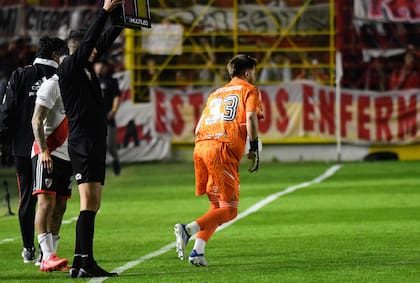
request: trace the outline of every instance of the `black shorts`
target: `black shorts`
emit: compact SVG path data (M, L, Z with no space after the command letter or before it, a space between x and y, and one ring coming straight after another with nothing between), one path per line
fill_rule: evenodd
M75 138L69 139L69 153L75 178L78 184L94 182L98 182L104 185L105 175L106 144L106 137L103 139L93 139L89 137L81 136Z
M37 155L32 158L33 184L33 190L32 194L34 195L42 193L51 194L56 194L58 198L63 198L67 199L71 197L72 187L72 178L73 174L72 169L71 162L58 158L54 156L51 156L53 163L53 173L48 173L46 169L44 169L38 155Z

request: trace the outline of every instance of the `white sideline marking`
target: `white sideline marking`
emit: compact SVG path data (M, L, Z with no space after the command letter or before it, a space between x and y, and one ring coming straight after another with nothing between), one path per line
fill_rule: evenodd
M332 176L337 171L341 168L341 165L335 165L331 167L321 175L310 181L289 187L282 191L273 194L267 197L261 201L255 204L238 215L235 219L220 226L218 228L215 232L222 230L231 225L235 222L257 211L266 205L274 201L279 197L320 182ZM135 260L129 262L123 266L117 268L112 271L113 272L121 273L147 260L163 254L176 247L176 242L172 242L158 250L141 257ZM107 277L92 278L88 283L99 283L104 281L109 278Z
M341 165L334 165L328 169L325 173L310 181L289 187L282 191L273 194L260 201L241 213L233 220L229 222L225 223L218 227L216 231L221 230L231 225L235 222L257 211L266 205L277 199L277 198L295 191L309 186L314 184L319 183L333 175L337 171L341 168Z
M9 238L1 239L0 241L0 245L5 243L12 242L18 239L19 238L15 237L13 238ZM63 220L62 223L63 224L69 224L75 221L77 221L78 217L73 217L67 220Z
M64 224L69 224L75 221L77 221L78 217L73 217L67 220L63 220L62 222L62 226Z
M1 244L14 241L16 238L7 238L0 240L0 244Z

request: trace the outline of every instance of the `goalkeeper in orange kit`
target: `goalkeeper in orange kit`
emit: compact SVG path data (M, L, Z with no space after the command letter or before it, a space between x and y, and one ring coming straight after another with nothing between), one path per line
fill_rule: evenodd
M255 80L255 69L257 62L255 58L241 54L232 58L226 67L231 78L229 83L211 93L207 101L196 129L196 138L194 152L194 161L196 184L196 196L207 194L210 204L210 208L205 214L189 224L175 224L174 229L176 240L176 251L180 259L184 260L186 246L191 236L197 233L193 249L189 256L189 262L197 266L206 266L207 262L204 257L204 252L206 244L216 230L218 226L235 218L237 214L240 193L239 164L245 150L247 138L250 142L250 149L247 156L252 162L249 171L253 173L259 170L258 119L263 118L262 104L260 92L253 84Z

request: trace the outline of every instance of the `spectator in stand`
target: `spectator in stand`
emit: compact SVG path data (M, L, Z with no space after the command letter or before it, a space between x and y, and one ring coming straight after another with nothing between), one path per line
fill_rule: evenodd
M264 68L262 68L259 78L259 83L287 82L291 81L292 76L290 66L290 59L280 53L277 52L271 55L269 59Z
M418 67L418 59L415 52L413 47L410 46L406 53L404 57L404 63L402 68L398 68L393 71L391 77L390 88L391 90L414 89L420 89L420 71Z
M203 58L205 61L205 66L197 71L197 79L204 85L212 85L213 80L215 75L213 70L216 59L215 55L209 42L208 38L202 37L199 41L200 45L194 46L194 52L192 57L192 61L196 62L198 64L202 64Z
M27 61L25 61L25 53L27 52L27 48L25 48L25 40L21 37L17 37L15 38L9 42L7 49L7 54L4 63L9 72L9 74L15 69L19 67L24 66L26 65Z
M5 43L1 44L0 45L0 62L1 60L2 64L0 64L0 100L2 101L3 96L6 90L7 84L10 74L10 73L8 69L4 63L7 59L8 56L7 51L7 44Z
M6 41L0 43L0 62L2 62L0 65L0 102L2 102L6 90L9 77L11 71L9 71L6 63L7 62L8 54L7 50L8 45ZM5 166L9 166L13 164L13 159L11 155L11 148L9 143L0 141L0 167Z
M342 87L354 89L358 89L363 88L363 79L360 78L360 74L363 73L364 68L362 52L361 52L360 48L356 48L357 44L353 43L352 47L343 51L342 55L343 69L343 77L341 81L342 83Z
M121 169L117 148L116 140L117 132L115 116L120 104L120 96L121 94L119 89L118 82L115 78L112 77L112 72L110 64L106 59L101 59L94 64L94 70L98 77L104 100L105 106L105 110L107 114L108 135L107 136L107 150L110 154L113 160L112 163L113 171L116 176L120 175Z
M186 70L177 70L175 73L175 77L176 89L183 92L187 93L193 90L193 85L191 79L190 79Z
M222 85L229 81L229 75L225 68L219 68L216 73L214 79L214 85Z
M384 64L384 61L382 57L376 57L374 58L373 58L366 71L364 78L364 89L367 90L381 91L385 91L387 88L386 82L387 82L386 72Z
M142 74L142 77L143 81L148 82L154 82L155 76L157 79L158 73L158 67L156 61L151 57L145 59L147 68Z
M216 63L216 69L214 75L213 85L223 85L230 81L230 79L231 79L227 70L225 67L217 67L219 65L226 65L227 63L231 58L230 57L222 56L225 54L218 54Z
M27 50L28 49L24 48L25 41L22 37L18 37L13 39L8 42L4 42L0 47L0 95L4 94L6 89L7 83L11 74L16 68L24 66L30 63L26 60L24 60L26 56L25 55ZM32 62L34 58L31 58Z
M311 80L317 83L322 84L327 84L329 79L328 76L324 70L319 66L319 62L318 59L312 59L311 63L312 64L308 65L307 60L304 60L304 65L308 66L303 69L296 75L294 79L297 80Z

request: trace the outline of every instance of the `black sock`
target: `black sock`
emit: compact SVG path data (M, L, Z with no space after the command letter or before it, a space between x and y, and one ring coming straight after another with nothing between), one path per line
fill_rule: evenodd
M76 230L77 231L76 238L79 240L76 240L76 245L78 244L80 249L81 263L81 267L88 267L94 263L93 252L93 246L94 228L96 212L87 210L80 211L80 212Z
M73 258L73 262L72 267L73 268L79 269L81 266L82 261L82 257L79 255L75 254Z
M75 236L75 246L73 262L72 267L77 269L80 268L81 264L81 257L80 240L80 236L77 235L80 235L80 217L78 217L78 219L76 223Z

